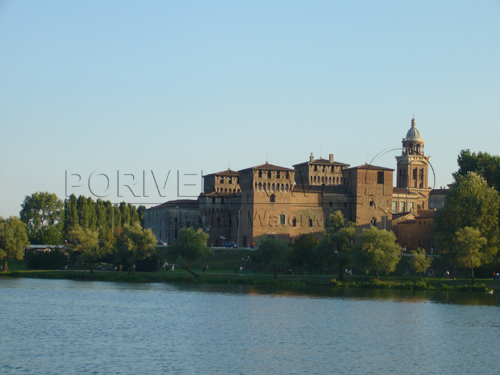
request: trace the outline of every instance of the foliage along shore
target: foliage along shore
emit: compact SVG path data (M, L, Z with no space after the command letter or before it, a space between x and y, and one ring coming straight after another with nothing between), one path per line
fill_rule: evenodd
M62 279L80 281L96 281L142 283L182 283L239 285L288 287L346 288L383 289L422 291L428 290L437 291L477 292L484 293L490 291L500 292L500 281L482 280L476 285L470 285L470 279L459 279L427 278L422 282L418 278L398 277L388 277L383 280L379 280L366 276L353 276L344 281L339 281L329 276L282 276L275 280L272 274L255 274L235 275L228 273L208 273L196 278L184 271L168 272L139 272L132 274L121 272L93 272L95 273L76 271L11 271L0 274L5 277L52 279Z

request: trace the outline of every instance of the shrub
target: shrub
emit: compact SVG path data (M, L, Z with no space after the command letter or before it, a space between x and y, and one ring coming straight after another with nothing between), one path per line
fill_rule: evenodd
M66 256L62 251L54 250L49 252L43 253L31 253L26 255L27 266L29 269L46 270L54 270L63 268L67 265L67 261Z

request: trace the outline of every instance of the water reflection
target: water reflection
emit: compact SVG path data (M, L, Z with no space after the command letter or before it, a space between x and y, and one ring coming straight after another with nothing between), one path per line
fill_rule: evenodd
M197 374L201 373L272 374L380 373L411 374L489 373L498 366L497 345L484 345L485 339L500 336L498 299L493 295L441 292L416 292L393 290L278 288L247 286L176 284L137 284L26 279L0 279L0 299L2 303L0 353L0 374L61 374L73 373L118 374L143 374L160 373Z
M397 302L412 303L418 303L427 302L451 304L466 305L477 305L500 306L500 294L476 293L441 291L415 291L383 289L314 288L302 287L287 288L281 287L258 286L236 285L238 286L226 285L207 285L185 284L171 284L167 288L173 288L180 291L197 293L211 293L237 295L280 297L309 298L347 298L355 300L389 300Z

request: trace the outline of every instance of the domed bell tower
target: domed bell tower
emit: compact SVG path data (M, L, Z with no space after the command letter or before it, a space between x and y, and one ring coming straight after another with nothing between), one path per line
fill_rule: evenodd
M411 121L411 127L408 131L405 138L402 139L402 155L396 157L397 163L397 187L413 190L430 190L429 188L428 173L430 157L424 155L424 148L425 140L421 136L416 126L416 120L414 116Z

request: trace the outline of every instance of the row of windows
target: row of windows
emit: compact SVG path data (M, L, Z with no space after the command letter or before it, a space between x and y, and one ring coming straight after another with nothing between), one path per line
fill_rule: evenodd
M236 182L237 185L239 182L239 177L227 176L220 176L220 183L224 183L225 181L230 184L233 184L231 183Z
M238 188L239 189L233 188L235 189L229 188L219 188L218 186L217 191L217 192L224 193L238 193L242 191Z
M330 172L340 172L341 170L341 168L339 167L323 165L314 165L314 170L315 172L319 170L317 169L321 169L322 172L327 172L329 168L330 170Z
M255 182L255 190L259 191L274 192L285 192L289 193L290 187L288 183L287 184L263 183L259 182L259 183Z
M313 184L319 183L324 184L328 184L332 185L333 184L337 184L337 185L342 183L342 177L329 177L321 176L321 179L320 176L311 176L310 179L311 180L310 183Z
M282 176L282 172L280 171L276 171L276 178L281 178ZM263 170L258 170L258 177L261 178L263 177ZM267 172L267 178L272 178L272 172L273 171L269 170ZM285 174L284 173L286 179L289 179L290 177L289 171L286 171Z
M406 202L404 201L400 201L399 204L399 212L398 209L398 203L397 201L393 201L392 204L392 212L394 213L401 212L401 213L410 211L411 213L414 209L414 202L409 202L408 207L408 211L407 209Z

